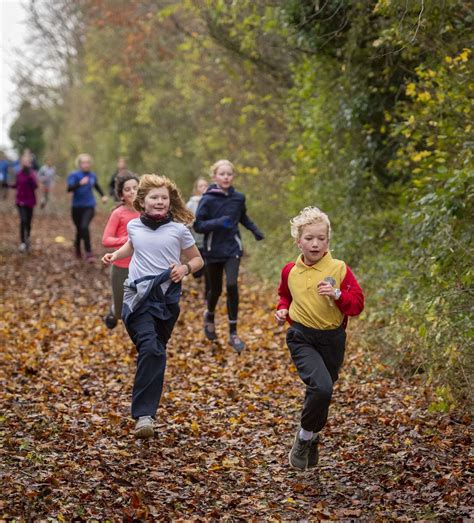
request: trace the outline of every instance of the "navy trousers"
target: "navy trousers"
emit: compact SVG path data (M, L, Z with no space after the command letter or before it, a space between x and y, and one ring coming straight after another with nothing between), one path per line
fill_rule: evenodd
M330 402L332 397L333 385L338 377L338 373L343 362L345 349L346 335L345 330L341 327L331 330L319 330L310 328L294 322L287 333L287 343L293 361L300 377L307 387L301 417L301 426L304 430L318 432L324 427L327 421Z
M164 320L158 319L148 310L131 315L126 325L128 333L136 347L138 353L137 366L132 396L132 405L131 412L134 419L144 416L150 416L155 417L162 394L166 364L166 346L180 312L179 304L168 304L168 308L171 313L171 318Z

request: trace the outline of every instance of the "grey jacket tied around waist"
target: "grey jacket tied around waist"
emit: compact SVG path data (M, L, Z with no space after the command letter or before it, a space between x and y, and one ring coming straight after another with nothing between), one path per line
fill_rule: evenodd
M122 319L126 326L132 314L139 314L145 310L158 319L166 320L172 317L167 305L178 303L181 295L181 282L178 283L172 282L164 294L161 285L169 280L171 275L171 269L168 269L157 276L147 276L134 281L127 279L124 284L124 295L122 313Z

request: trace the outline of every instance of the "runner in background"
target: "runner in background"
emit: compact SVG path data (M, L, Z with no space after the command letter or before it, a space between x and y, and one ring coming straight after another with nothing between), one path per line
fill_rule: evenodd
M187 208L190 209L193 214L196 215L196 211L203 194L205 193L209 185L207 179L203 177L199 177L195 182L193 186L193 194L186 204ZM193 273L193 277L200 280L204 277L204 298L206 301L209 290L209 281L205 266L201 269ZM192 229L191 231L196 242L198 249L203 257L203 245L204 235L196 232Z
M75 246L75 254L77 258L82 259L81 242L83 242L85 250L86 260L92 264L95 260L92 250L89 227L95 213L96 201L93 192L94 188L101 196L102 202L106 203L108 199L104 194L98 182L96 174L91 171L92 159L90 155L83 153L78 156L76 161L77 170L69 174L67 181L67 191L73 193L71 214L76 229Z
M47 157L45 163L40 169L38 173L38 180L40 184L41 197L41 201L40 206L43 210L47 204L49 200L50 192L54 182L55 172L56 170L52 162L51 158Z
M20 239L19 252L27 252L30 248L30 242L31 228L33 216L33 210L36 205L37 173L32 168L32 160L30 152L25 152L20 159L20 168L16 176L15 182L9 186L16 189L16 205L19 213L20 223Z
M120 156L117 161L117 170L113 173L109 182L109 186L108 190L109 194L115 201L119 202L120 200L117 195L115 190L116 186L116 179L120 172L127 172L127 166L126 157Z
M0 179L1 195L1 199L6 199L8 194L8 186L9 176L10 162L3 150L0 150Z
M138 218L140 214L133 206L133 202L135 198L138 186L139 180L137 176L130 172L121 172L116 179L116 195L123 202L113 210L110 216L104 231L102 239L102 243L104 247L117 249L124 245L128 240L127 225L132 219ZM109 312L104 319L107 328L111 329L115 328L121 316L122 311L124 288L124 283L128 276L128 270L131 258L129 257L115 261L111 266L112 301Z

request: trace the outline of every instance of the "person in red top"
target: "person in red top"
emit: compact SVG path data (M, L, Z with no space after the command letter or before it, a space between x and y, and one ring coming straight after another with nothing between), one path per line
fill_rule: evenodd
M133 204L137 191L139 180L137 176L127 171L119 174L116 179L116 195L123 203L115 208L111 214L105 228L102 239L102 243L104 247L118 249L128 241L127 226L128 222L139 217L139 213L134 209ZM128 269L131 257L127 257L114 262L111 268L112 302L109 313L105 316L104 321L108 329L115 328L121 315L122 310L124 289L123 285L128 276Z
M36 171L32 170L32 156L29 152L25 151L22 156L20 162L20 169L17 173L15 183L9 186L16 189L16 204L19 212L20 222L20 240L19 251L24 252L28 251L30 247L30 241L31 227L33 216L33 210L36 205L36 190L38 186Z
M329 248L331 228L328 216L316 207L306 207L291 222L291 234L302 253L295 261L284 266L278 291L279 300L275 317L279 324L290 323L286 339L291 356L300 377L306 386L306 393L299 426L289 456L290 466L304 471L317 465L319 457L318 447L319 433L326 424L333 388L344 357L348 316L355 316L361 313L364 307L364 294L351 270L343 261L332 258Z

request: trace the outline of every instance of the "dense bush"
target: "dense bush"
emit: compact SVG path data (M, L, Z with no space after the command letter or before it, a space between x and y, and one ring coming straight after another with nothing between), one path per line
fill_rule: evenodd
M48 89L34 73L22 77L22 97L41 109L47 146L66 170L79 150L89 150L96 158L99 174L111 172L118 154L127 154L130 166L138 172L160 171L172 176L189 192L193 179L207 172L208 166L220 157L230 157L240 170L236 185L248 195L250 213L268 234L265 242L246 241L252 255L248 265L254 273L276 285L282 264L297 255L289 234L288 219L308 204L318 205L330 215L334 230L333 252L353 266L366 291L365 336L385 354L387 360L410 372L422 372L437 385L439 396L432 408L447 409L468 392L469 358L472 341L473 103L474 98L473 61L468 42L474 15L469 3L456 0L437 2L390 0L356 2L349 0L243 0L239 2L208 0L203 2L84 0L61 0L54 4L37 1L30 24L44 42L37 58L56 67L58 82ZM73 13L59 35L56 20L61 13Z

